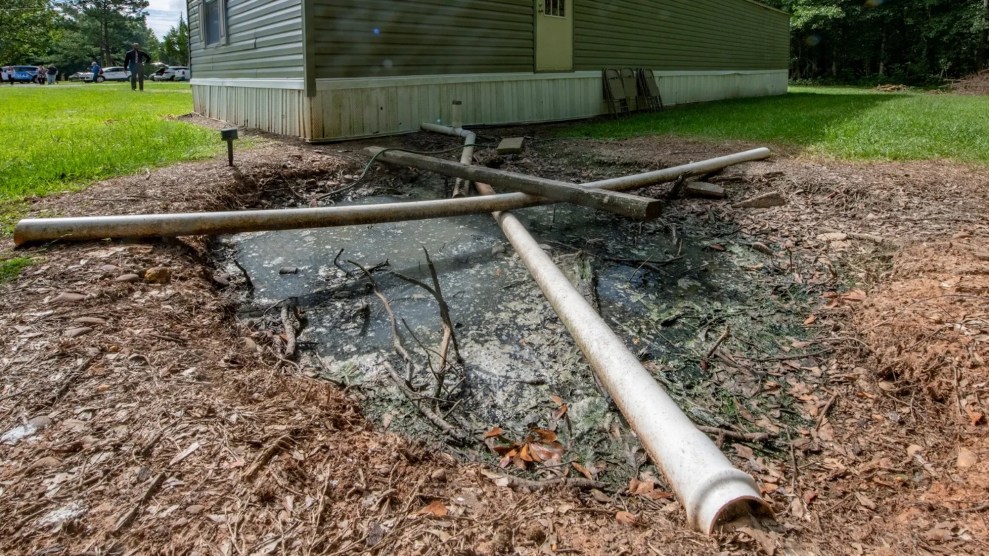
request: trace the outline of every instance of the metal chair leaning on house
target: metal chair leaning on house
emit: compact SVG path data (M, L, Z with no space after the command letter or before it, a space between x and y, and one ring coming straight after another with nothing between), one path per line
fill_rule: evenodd
M620 70L616 69L606 69L602 70L604 93L610 114L614 117L641 110L655 111L664 108L659 88L654 73L649 69L642 68L635 70L625 68Z

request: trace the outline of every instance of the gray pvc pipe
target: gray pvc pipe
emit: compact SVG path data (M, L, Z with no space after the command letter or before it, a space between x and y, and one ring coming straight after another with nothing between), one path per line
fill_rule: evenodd
M15 225L14 238L16 246L31 242L62 241L87 241L111 238L173 237L177 236L223 234L251 231L297 229L380 223L486 213L549 204L553 202L544 198L520 193L508 193L495 196L324 208L213 212L30 219L22 219ZM623 191L687 176L700 175L735 164L767 158L772 153L767 149L762 148L633 176L587 183L582 187ZM423 129L434 131L450 128L423 123Z
M573 286L517 218L505 211L493 215L545 296L578 345L593 370L618 406L653 460L662 471L684 506L691 526L706 533L712 533L720 523L755 510L768 511L752 478L735 467L705 434L697 428L585 299ZM424 123L423 129L471 139L472 131ZM494 194L489 185L478 183L477 188L483 194ZM631 180L619 179L608 185L624 188Z

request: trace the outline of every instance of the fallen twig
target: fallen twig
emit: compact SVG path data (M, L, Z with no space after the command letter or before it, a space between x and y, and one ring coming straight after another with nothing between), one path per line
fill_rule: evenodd
M821 411L814 430L818 430L823 424L826 418L829 411L836 400L839 394L834 394L829 400Z
M113 533L118 533L129 525L136 517L141 507L159 490L166 478L166 473L159 473L152 481L138 501L123 515L119 518L113 529Z
M285 332L286 340L286 344L284 352L284 356L286 359L290 359L294 357L296 348L296 331L291 319L288 304L281 306L281 321Z
M447 421L430 408L425 406L416 394L394 370L387 362L384 365L389 375L401 391L426 418L450 437L459 443L464 443L469 439L469 435Z
M726 328L724 332L712 346L702 360L702 366L706 369L710 359L721 344L728 338L729 338L731 333L730 326L726 326Z
M72 371L66 376L59 388L52 397L50 402L46 405L54 406L71 388L74 383L87 369L94 359L92 356L84 360Z
M374 293L382 303L388 316L391 327L394 347L404 361L411 363L411 357L402 344L400 336L398 332L397 321L389 303L387 299L379 289L376 282L373 277L372 272L366 269L361 265L349 259L347 262L359 268L365 275L370 282Z
M260 469L264 467L277 452L280 451L291 437L294 432L290 432L283 435L265 448L258 456L253 464L246 470L242 476L242 480L251 480L257 473Z
M697 426L698 429L709 434L715 434L720 437L734 440L750 442L761 442L769 439L773 436L768 433L743 433L715 427L705 426Z
M443 327L443 338L439 351L441 359L440 364L441 371L446 366L448 352L451 342L458 362L462 361L455 335L453 333L453 324L449 312L449 307L443 296L436 270L427 250L423 248L432 280L433 288L418 280L398 273L393 273L399 278L423 289L430 293L438 303Z
M247 287L249 292L253 292L255 288L253 283L248 272L239 262L236 258L233 258L232 261L235 266L240 270L245 280L245 284Z
M503 475L497 479L500 485L516 488L528 488L534 490L541 490L563 486L577 488L582 490L599 489L603 489L607 487L606 483L582 478L560 478L543 480L539 481L520 478L508 475Z
M773 362L807 358L834 352L833 348L826 348L810 352L789 355L760 358L749 357L744 355L739 356L743 358L755 362Z

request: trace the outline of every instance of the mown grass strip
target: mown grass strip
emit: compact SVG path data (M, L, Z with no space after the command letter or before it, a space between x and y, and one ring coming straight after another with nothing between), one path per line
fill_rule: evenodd
M740 140L801 148L815 154L853 160L915 160L946 159L968 163L989 164L989 101L988 97L912 92L891 94L864 89L813 87L793 87L786 96L741 99L672 107L658 113L638 114L630 117L572 126L563 135L603 139L623 139L638 136L671 134L679 136L717 140Z
M129 84L105 83L101 84L61 84L57 86L36 86L22 85L0 87L0 134L4 139L0 144L0 202L54 193L83 186L90 181L137 172L144 168L161 166L180 161L213 156L223 149L215 132L173 119L193 110L191 90L188 84L147 84L144 93L130 91Z

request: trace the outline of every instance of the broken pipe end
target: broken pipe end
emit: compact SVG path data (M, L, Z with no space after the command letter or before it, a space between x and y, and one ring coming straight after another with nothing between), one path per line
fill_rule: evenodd
M718 471L699 484L693 494L684 497L689 520L695 529L711 534L742 517L771 515L771 511L766 503L758 495L759 490L753 479L747 474L735 468L727 468Z

